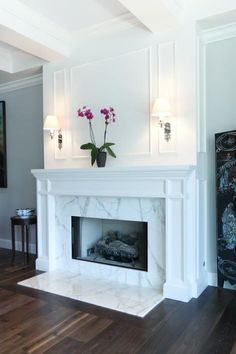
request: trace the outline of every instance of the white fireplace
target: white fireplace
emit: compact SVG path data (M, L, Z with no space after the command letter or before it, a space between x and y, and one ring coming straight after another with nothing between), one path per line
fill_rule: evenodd
M165 202L164 198L105 197L81 196L76 196L55 196L55 238L53 246L53 268L48 269L66 269L76 273L87 275L92 275L129 285L150 286L159 289L163 289L165 278ZM142 271L129 268L122 268L114 266L76 260L72 258L71 225L71 216L98 218L110 220L117 220L145 221L148 225L148 262L147 271ZM39 259L36 267L40 267ZM49 258L52 256L49 250Z
M80 169L37 170L31 171L37 179L38 246L38 258L36 264L37 269L51 272L55 271L60 272L69 271L76 275L86 276L127 286L134 286L148 290L152 288L162 292L164 297L188 302L193 297L197 297L203 289L198 282L198 266L196 233L194 232L195 214L195 169L191 166L163 166L155 167ZM147 271L117 267L111 265L86 262L72 258L71 237L71 217L83 217L121 220L142 221L148 224L148 246Z

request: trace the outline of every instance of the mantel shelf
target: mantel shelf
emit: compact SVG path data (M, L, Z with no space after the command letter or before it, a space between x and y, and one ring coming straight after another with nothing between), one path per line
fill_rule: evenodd
M126 179L124 178L141 179L156 178L165 176L168 177L182 177L187 176L196 168L192 165L176 165L174 166L164 165L162 166L148 166L126 167L99 168L92 168L64 169L40 169L31 171L34 176L42 180L49 179L64 179L87 178L96 179L105 178Z

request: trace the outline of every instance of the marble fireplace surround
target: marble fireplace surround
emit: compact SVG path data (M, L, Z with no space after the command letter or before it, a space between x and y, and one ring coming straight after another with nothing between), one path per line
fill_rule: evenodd
M36 264L37 269L45 271L54 271L58 269L58 262L61 250L58 246L58 226L63 231L64 226L62 221L57 218L62 215L60 208L70 205L72 215L78 208L78 204L83 209L88 201L97 205L102 201L110 200L116 203L125 200L145 205L156 205L151 209L156 211L161 215L164 209L163 225L159 224L160 230L164 231L164 254L162 258L163 268L160 263L160 273L156 274L151 272L150 276L156 288L164 278L163 291L163 296L169 298L187 302L193 297L197 297L199 293L197 275L197 266L198 262L196 248L196 236L193 231L195 220L195 170L193 166L164 166L123 168L80 169L55 169L31 170L37 181L38 244L38 258ZM140 286L147 286L148 278ZM136 219L138 215L133 215L132 219ZM132 275L130 279L132 280L136 276ZM68 230L64 229L66 236ZM134 269L129 272L136 272ZM113 208L111 204L108 208ZM133 283L137 286L138 282ZM112 268L117 267L105 266Z

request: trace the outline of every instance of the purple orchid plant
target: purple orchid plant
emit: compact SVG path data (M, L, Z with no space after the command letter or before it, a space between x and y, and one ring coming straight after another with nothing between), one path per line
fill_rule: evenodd
M86 106L82 106L84 107L78 109L77 113L78 117L85 118L88 120L89 126L89 130L91 142L89 143L83 144L80 148L84 150L91 150L91 164L93 165L96 160L99 153L102 152L106 152L111 156L115 158L117 157L111 148L111 146L115 145L114 143L108 142L106 141L107 137L107 131L108 127L111 123L115 123L116 119L116 115L113 107L106 108L102 108L100 111L104 118L104 125L105 123L104 132L104 138L103 145L99 147L97 147L94 133L92 123L93 118L94 120L94 115L91 109Z

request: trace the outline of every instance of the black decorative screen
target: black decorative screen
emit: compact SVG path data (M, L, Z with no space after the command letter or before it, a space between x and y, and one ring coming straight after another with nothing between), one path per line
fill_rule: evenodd
M229 132L220 133L215 135L216 161L216 193L217 215L217 237L218 255L217 259L218 273L218 285L223 287L224 281L228 281L232 284L236 284L236 131L231 131Z

